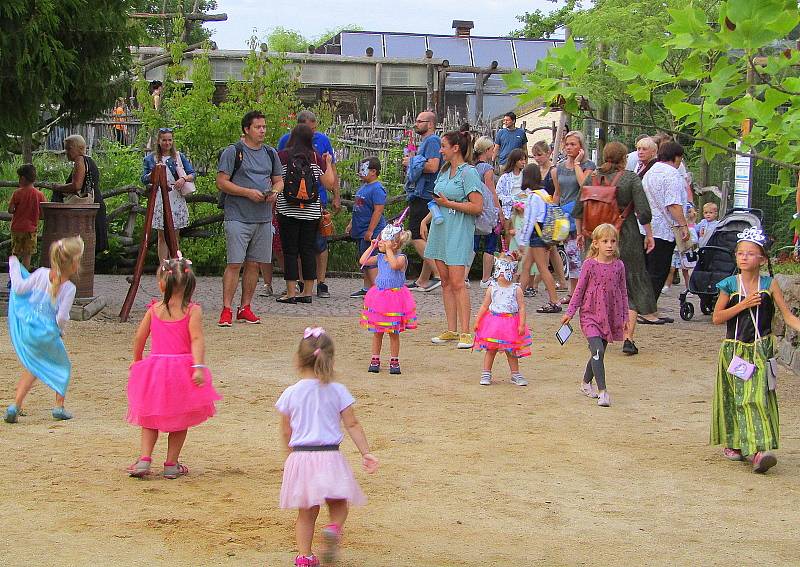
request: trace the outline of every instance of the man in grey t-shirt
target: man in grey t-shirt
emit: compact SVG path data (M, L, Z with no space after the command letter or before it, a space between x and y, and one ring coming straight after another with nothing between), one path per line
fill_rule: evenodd
M227 263L223 278L223 306L218 325L228 327L232 325L233 314L231 306L238 282L241 268L244 263L240 307L237 311L236 321L251 323L260 323L260 319L252 312L250 305L258 279L260 268L272 262L272 212L277 193L283 190L282 166L275 150L263 144L266 128L264 115L258 111L251 111L244 116L241 123L243 135L242 143L238 145L242 152L241 166L234 172L234 168L238 149L236 144L225 149L220 157L216 182L218 189L225 193L224 210L224 225L226 241Z

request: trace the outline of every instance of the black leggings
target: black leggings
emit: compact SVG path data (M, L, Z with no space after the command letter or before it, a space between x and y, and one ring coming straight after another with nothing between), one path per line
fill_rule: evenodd
M608 342L600 337L589 337L588 340L590 352L590 357L586 367L583 382L588 384L595 380L598 390L606 390L604 363L604 354Z
M319 220L303 220L288 216L279 214L278 219L280 235L284 258L284 279L288 281L297 280L299 276L297 260L299 255L304 280L315 280L317 276L316 271L316 244Z
M672 258L676 243L664 240L654 237L655 247L645 258L646 268L650 278L656 304L661 293L671 266Z

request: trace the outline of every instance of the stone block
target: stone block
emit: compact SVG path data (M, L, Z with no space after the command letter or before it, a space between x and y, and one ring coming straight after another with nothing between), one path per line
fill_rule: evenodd
M790 341L782 340L779 345L779 349L778 354L780 362L790 367L792 366L793 359L796 351L795 348Z
M102 310L106 305L105 297L99 296L88 298L76 298L70 311L70 318L74 321L82 321L89 320Z

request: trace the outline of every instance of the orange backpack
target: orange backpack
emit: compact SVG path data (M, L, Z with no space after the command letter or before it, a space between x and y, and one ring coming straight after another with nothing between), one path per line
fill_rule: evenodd
M633 201L621 212L617 202L617 184L624 171L620 171L614 176L609 184L605 185L606 177L596 172L592 173L591 183L582 187L580 195L580 200L583 206L582 223L582 234L586 237L590 237L594 229L598 226L605 223L612 224L619 232L626 218L633 211ZM600 183L597 182L600 176Z

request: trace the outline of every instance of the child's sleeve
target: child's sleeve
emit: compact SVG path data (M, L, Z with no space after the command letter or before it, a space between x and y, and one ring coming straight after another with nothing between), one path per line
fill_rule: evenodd
M290 413L290 399L291 387L285 390L281 395L277 401L275 405L276 408L280 413L288 416Z
M70 312L76 293L76 288L73 284L67 286L63 293L59 293L56 317L56 322L63 332L67 322L70 320Z
M22 276L20 262L16 256L9 256L9 274L13 291L18 294L23 294L35 288L39 277L35 272L24 279Z
M531 195L528 199L525 206L522 229L520 234L518 237L518 242L526 246L527 246L535 228L538 208L535 203L537 199L536 195Z
M593 266L593 262L586 262L582 267L578 282L574 291L568 307L567 314L571 319L575 314L582 303L583 299Z
M355 403L355 399L346 387L342 384L336 383L337 391L339 398L339 412L343 411Z

